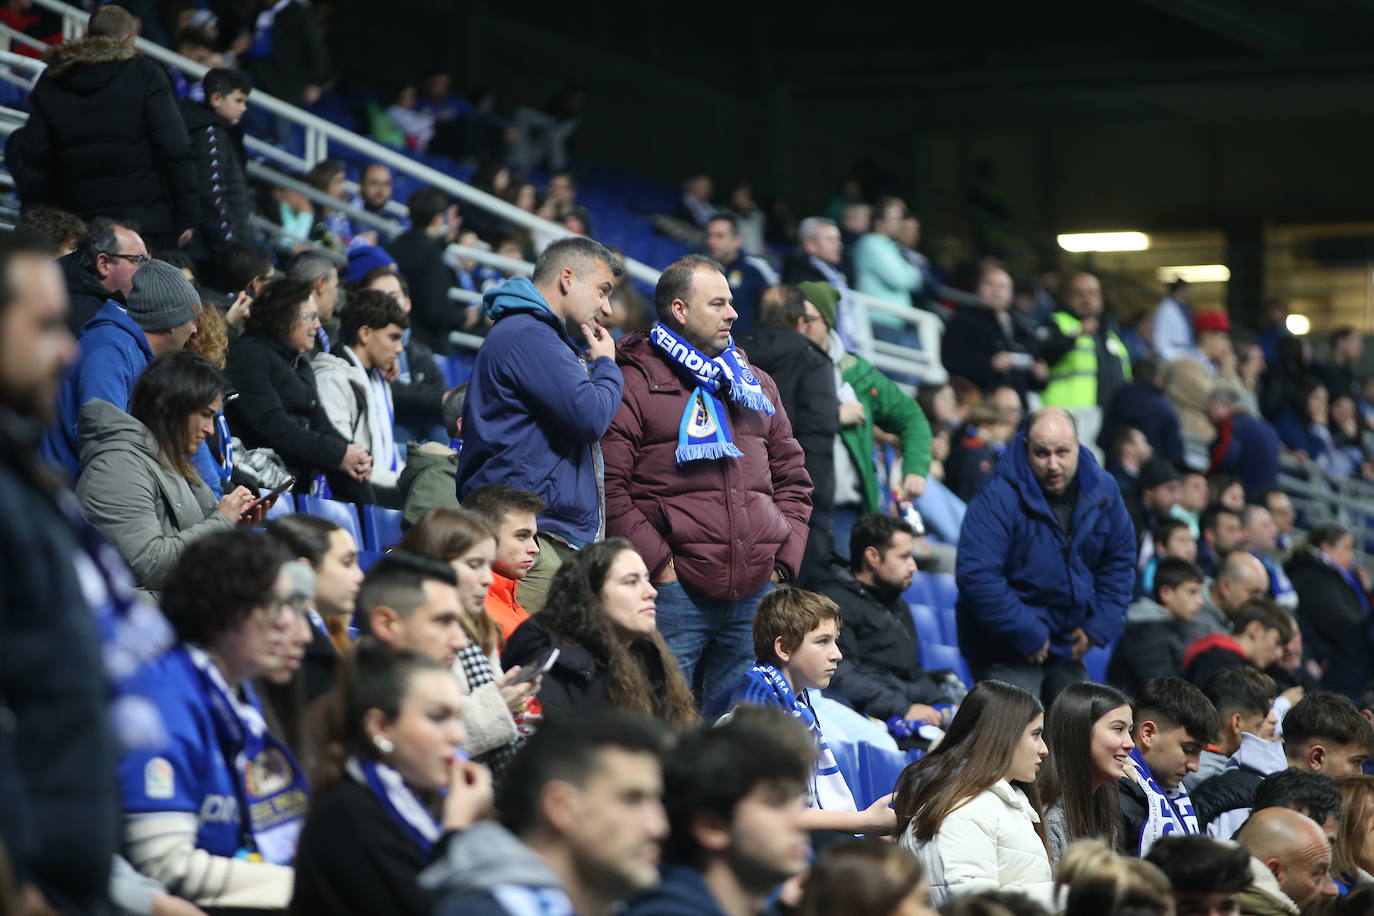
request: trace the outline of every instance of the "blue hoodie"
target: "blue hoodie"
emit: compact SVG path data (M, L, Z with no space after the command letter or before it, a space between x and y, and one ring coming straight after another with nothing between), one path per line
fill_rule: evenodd
M539 529L565 537L577 547L594 541L602 530L603 483L599 443L621 404L623 377L613 358L597 358L587 367L581 356L581 348L567 335L563 323L529 280L520 276L486 292L483 309L495 323L478 352L469 385L463 420L463 445L456 478L459 498L482 485L496 483L533 492L546 502L546 510L538 518Z
M1121 634L1134 585L1135 532L1115 480L1102 470L1087 448L1080 445L1076 482L1079 492L1069 537L1065 535L1033 474L1023 431L1005 451L995 474L970 501L960 536L956 573L958 592L956 607L961 651L973 663L1017 662L1038 651L1049 638L1051 660L1070 657L1073 631L1081 627L1097 646L1107 646Z

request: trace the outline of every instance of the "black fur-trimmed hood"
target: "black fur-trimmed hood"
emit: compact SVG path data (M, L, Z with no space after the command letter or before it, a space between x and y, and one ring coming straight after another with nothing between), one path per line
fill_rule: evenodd
M141 53L132 44L118 37L106 36L97 36L68 41L51 49L45 56L47 68L44 74L54 79L62 77L75 68L87 65L118 63L132 59Z

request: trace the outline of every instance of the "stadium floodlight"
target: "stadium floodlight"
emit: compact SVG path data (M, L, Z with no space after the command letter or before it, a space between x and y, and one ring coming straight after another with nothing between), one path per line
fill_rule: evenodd
M1311 323L1309 318L1305 315L1298 313L1291 313L1286 316L1285 322L1285 326L1288 331L1295 336L1303 336L1309 333L1311 329Z
M1118 232L1102 232L1058 234L1057 239L1058 244L1063 250L1076 253L1097 252L1143 251L1150 247L1150 239L1145 233L1134 231L1120 231Z
M1230 278L1230 271L1226 265L1217 264L1191 265L1161 267L1157 269L1156 276L1159 282L1165 284L1171 283L1178 278L1190 283L1227 282Z

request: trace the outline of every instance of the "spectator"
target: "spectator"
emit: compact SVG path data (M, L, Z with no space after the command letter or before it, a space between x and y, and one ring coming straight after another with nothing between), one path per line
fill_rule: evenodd
M407 452L407 462L398 483L403 505L403 527L413 526L425 512L436 507L458 508L460 504L453 483L457 472L459 451L462 444L462 415L466 402L467 382L445 392L441 405L441 413L444 428L448 431L448 443L430 441L411 445Z
M744 255L765 259L768 253L764 240L767 218L756 202L751 185L745 181L735 183L729 197L729 212L735 216L737 232L741 240L741 249Z
M1261 671L1280 660L1285 645L1292 639L1294 624L1288 612L1271 601L1262 598L1242 604L1230 617L1233 634L1208 634L1195 640L1184 654L1183 669L1188 680L1200 687L1204 686L1215 673L1226 668L1246 664Z
M1109 646L1121 632L1134 583L1132 529L1118 489L1078 440L1070 415L1051 407L1033 415L999 464L998 473L970 503L961 535L957 570L959 639L977 679L1000 676L1052 700L1068 683L1087 679L1082 657L1092 645Z
M137 269L127 308L109 299L85 328L80 356L64 377L58 403L58 422L44 434L43 456L75 479L80 471L78 421L82 407L97 397L125 411L137 377L155 357L180 350L196 331L196 317L201 308L200 297L180 271L165 262L151 261Z
M1238 897L1251 883L1250 857L1247 851L1233 844L1199 836L1163 837L1153 845L1146 860L1163 871L1171 885L1176 916L1213 916L1217 914L1240 913Z
M1304 386L1275 421L1275 428L1284 447L1302 460L1312 462L1323 471L1331 475L1347 476L1349 468L1339 460L1329 426L1329 399L1327 390L1323 385L1314 382Z
M1338 777L1334 783L1341 795L1343 806L1341 824L1333 849L1332 868L1334 879L1342 895L1347 894L1358 886L1374 882L1374 850L1369 848L1368 835L1374 819L1374 777L1361 774Z
M410 652L427 657L452 670L457 665L459 653L471 644L463 620L463 605L457 573L449 562L430 555L419 555L407 549L391 551L368 570L358 596L356 620L361 635L372 638L395 651Z
M705 253L720 264L728 282L733 299L732 304L737 314L736 323L738 331L751 331L756 327L759 311L759 298L766 288L778 285L779 277L768 262L760 257L749 255L743 251L737 216L730 212L714 214L706 225Z
M1200 540L1198 547L1198 564L1208 576L1216 577L1221 564L1234 552L1246 548L1245 531L1241 513L1217 502L1203 511L1199 519Z
M1263 349L1258 343L1247 343L1236 346L1237 372L1234 382L1245 411L1253 416L1258 416L1260 412L1259 395L1266 365Z
M1195 539L1200 537L1200 514L1212 503L1208 477L1202 471L1186 468L1181 472L1182 482L1179 499L1170 512L1171 516L1187 523Z
M966 503L994 476L999 462L1015 432L1014 428L1004 422L1003 414L991 404L975 404L968 412L969 423L955 453L956 459L949 468L952 488L958 497Z
M328 752L312 779L313 797L296 856L291 912L303 916L349 912L429 914L436 902L416 881L444 831L463 831L475 823L492 801L491 775L480 764L463 759L465 703L447 669L428 657L371 646L361 647L349 678L341 686L342 712L327 739ZM442 793L442 807L433 802Z
M1197 556L1197 542L1187 523L1177 518L1169 518L1157 524L1150 536L1152 552L1140 576L1140 593L1147 595L1152 594L1158 566L1161 561L1171 557L1181 559L1195 565Z
M411 228L385 243L385 249L392 255L399 273L405 278L412 294L415 336L437 353L446 354L451 351L450 331L461 330L463 312L447 296L455 281L452 270L445 263L444 252L456 237L461 223L456 207L442 190L426 186L412 193L409 204Z
M76 251L79 244L88 234L87 224L72 214L62 210L45 208L33 208L21 213L18 223L19 228L31 230L43 238L49 244L56 258L64 258ZM99 302L104 300L99 298L92 309L98 309Z
M851 252L854 268L852 275L854 289L894 306L915 311L911 296L921 288L924 278L922 272L903 257L900 241L903 221L909 213L905 203L896 197L883 197L874 204L871 230L858 239ZM880 339L909 346L917 346L914 333L908 327L908 322L895 315L875 311L869 315L874 335Z
M617 360L626 373L624 397L605 438L607 533L628 538L643 556L660 594L662 632L704 708L711 708L718 693L729 688L752 661L751 623L757 603L777 581L796 581L807 534L811 485L787 416L777 409L780 398L771 377L752 370L730 335L735 316L727 281L718 263L697 254L675 262L661 274L654 297L659 320L649 332L626 335L617 344Z
M802 916L828 916L841 912L855 916L933 916L934 912L929 906L929 886L917 862L898 847L872 839L845 841L826 846L808 874L799 911Z
M580 550L558 568L545 610L522 623L511 636L501 659L509 667L539 662L551 646L560 653L545 677L538 698L548 721L567 720L600 708L611 707L657 717L680 729L698 721L690 691L656 625L655 592L642 559L625 539L611 538Z
M1239 898L1242 913L1294 913L1323 897L1334 897L1339 893L1331 878L1331 846L1321 827L1309 818L1285 808L1272 808L1259 813L1250 819L1237 837L1238 841L1263 868Z
M1056 891L1062 892L1065 905L1064 916L1175 916L1169 880L1157 867L1142 859L1116 855L1108 845L1099 841L1089 840L1076 845L1063 859L1056 883Z
M286 277L310 283L315 304L318 310L320 327L316 330L316 340L312 353L332 353L334 342L339 336L340 320L335 314L340 298L339 270L334 261L322 252L312 250L299 253L292 258L285 268Z
M1184 455L1178 412L1163 390L1163 380L1157 363L1152 359L1140 359L1133 364L1131 376L1115 393L1105 407L1102 433L1098 444L1109 444L1118 429L1124 426L1138 429L1152 445L1157 455L1176 465L1183 461Z
M1153 449L1149 442L1139 430L1128 426L1119 426L1107 452L1106 470L1116 480L1128 509L1140 502L1139 483L1141 469L1153 456Z
M1298 605L1298 596L1282 565L1278 553L1278 529L1269 510L1262 505L1246 504L1242 516L1245 542L1251 554L1262 563L1269 577L1269 594L1277 604L1291 612L1295 611Z
M153 250L186 245L199 222L194 157L171 87L161 66L132 47L139 26L134 17L121 6L107 5L91 14L86 37L66 42L48 53L47 67L29 97L30 116L27 123L7 145L7 160L25 207L56 206L88 221L101 215L134 222Z
M497 484L488 484L469 492L464 501L465 508L481 516L497 534L496 553L492 566L493 582L485 598L486 615L499 627L502 639L509 639L512 633L530 616L518 600L518 587L534 564L540 550L536 537L538 530L537 515L545 509L544 501L532 493Z
M761 916L765 902L779 883L805 871L810 850L803 824L803 794L812 766L815 745L789 717L776 710L750 709L737 712L728 723L691 734L674 749L665 767L664 796L671 828L665 850L666 865L662 884L629 904L627 916L655 916L666 913L737 913L741 916Z
M1027 391L1043 389L1049 377L1048 366L1038 357L1034 335L1020 323L1010 310L1013 289L1010 274L996 262L986 262L981 267L974 292L984 305L965 305L957 309L946 330L942 352L945 366L951 375L967 379L985 391L1004 385L1012 388L1024 399Z
M464 417L464 447L459 460L457 487L460 497L486 483L500 483L537 494L548 506L539 519L540 559L522 582L521 602L532 615L538 613L559 564L604 535L613 512L608 487L610 474L602 474L601 450L611 448L610 438L601 443L621 401L623 380L610 334L598 324L610 311L608 297L621 267L607 249L590 239L572 238L549 245L536 264L532 279L515 278L486 294L483 308L495 323L475 361Z
M1049 365L1049 381L1042 394L1042 404L1062 407L1073 412L1087 440L1096 442L1102 427L1103 408L1110 404L1116 392L1132 375L1127 349L1111 326L1103 310L1103 299L1100 281L1092 273L1080 272L1068 279L1065 307L1052 314L1050 325L1044 328L1039 345L1040 356Z
M1242 751L1247 733L1265 744L1264 751L1273 756L1279 749L1273 739L1277 716L1271 708L1277 692L1272 678L1255 669L1243 665L1224 668L1211 677L1203 686L1204 692L1218 712L1219 728L1217 741L1204 750L1200 759L1198 771L1185 778L1184 783L1192 795L1200 823L1205 827L1211 823L1215 815L1199 787L1227 769L1227 761ZM1232 778L1242 777L1245 770L1249 769L1248 761L1240 760ZM1268 769L1254 768L1255 785Z
M240 56L256 87L280 100L292 105L307 107L314 106L321 96L321 85L330 78L331 66L326 45L308 4L299 0L279 0L269 6L264 4L253 26L252 43Z
M710 220L718 211L713 202L713 183L709 176L701 174L686 179L683 184L683 193L677 215L679 219L702 230L706 229Z
M1338 475L1359 476L1367 480L1374 478L1374 463L1370 462L1374 454L1374 433L1363 425L1359 416L1356 399L1348 395L1337 395L1332 398L1329 409L1330 429L1336 454L1333 467Z
M421 152L426 150L434 136L436 127L436 119L433 111L426 108L420 108L418 92L414 85L408 84L398 88L391 103L386 109L386 114L404 137L404 149Z
M1348 325L1335 329L1329 336L1330 360L1312 365L1313 373L1328 391L1333 402L1337 397L1345 396L1357 399L1361 397L1361 379L1364 374L1359 370L1364 353L1364 339L1360 332Z
M1156 307L1152 322L1152 348L1165 363L1184 357L1197 357L1198 353L1193 328L1193 316L1190 306L1192 293L1191 284L1179 277L1168 286L1169 293Z
M1131 694L1149 679L1174 674L1183 671L1183 659L1191 641L1192 625L1202 607L1204 575L1195 564L1184 559L1168 557L1158 561L1153 577L1151 597L1140 598L1129 606L1122 638L1115 645L1108 669L1108 681Z
M260 294L267 283L277 275L271 251L257 243L240 240L232 243L227 246L217 265L217 271L220 287L229 291L228 299L232 302L225 315L225 320L236 337L245 325L253 299Z
M902 846L915 854L925 872L932 876L931 901L939 906L949 899L1001 888L1014 889L1048 906L1053 900L1053 879L1047 851L1039 831L1039 804L1035 783L1048 750L1042 737L1044 719L1041 704L1031 693L997 679L977 682L955 716L945 737L925 758L906 767L898 782L894 804Z
M284 278L269 283L254 301L246 332L229 347L227 374L239 396L229 403L229 419L248 448L265 447L275 449L301 485L322 474L331 493L341 499L371 503L373 499L369 483L373 460L364 448L345 439L333 428L319 401L314 375L305 356L313 347L318 326L318 310L312 303L311 287L306 282Z
M1158 838L1174 834L1198 834L1200 830L1193 806L1183 782L1188 773L1198 770L1200 754L1217 732L1217 712L1202 691L1178 677L1161 677L1145 682L1133 697L1133 725L1131 736L1136 745L1118 785L1122 821L1116 836L1117 848L1124 855L1145 855Z
M78 244L76 251L61 258L58 262L63 271L71 304L67 319L69 329L74 337L80 338L87 323L96 316L107 301L113 300L122 306L127 306L127 298L132 289L134 273L148 260L148 249L138 232L107 217L96 217L89 222L87 231Z
M1269 511L1278 530L1276 542L1279 552L1286 557L1290 554L1293 548L1293 531L1296 520L1296 515L1289 495L1276 488L1271 488L1261 493L1259 499Z
M185 548L200 538L240 525L259 523L270 503L239 486L217 502L192 465L192 459L214 428L214 417L222 400L223 382L219 373L198 355L174 351L153 361L138 379L129 398L128 412L97 397L82 407L79 425L82 453L82 473L75 489L85 515L109 539L144 588L159 590Z
M1216 576L1204 585L1202 609L1194 622L1193 639L1212 634L1230 634L1233 629L1232 620L1235 613L1247 602L1264 598L1268 588L1268 576L1260 562L1245 551L1234 551L1221 563Z
M388 213L387 204L392 200L393 186L393 177L391 171L386 165L374 162L367 165L363 170L359 184L359 193L350 202L352 206L363 209L375 215L395 218Z
M861 516L852 533L850 570L836 570L836 577L820 586L820 591L839 606L849 624L840 631L838 645L843 654L831 687L862 714L887 722L893 718L939 725L946 719L934 706L961 701L964 689L952 672L924 672L920 666L919 638L903 593L910 586L916 566L913 556L914 531L906 521L892 516L874 513Z
M305 625L304 608L293 605L289 552L258 532L235 530L213 534L189 546L165 582L161 607L177 633L178 646L138 674L134 684L156 705L169 735L165 748L125 752L118 768L124 798L123 849L135 868L166 885L171 892L200 906L284 909L291 898L293 882L291 863L306 806L306 780L288 747L268 730L250 680L274 666L285 637Z
M1263 779L1255 793L1253 811L1259 811L1273 807L1282 807L1297 811L1322 826L1329 838L1334 841L1343 813L1343 802L1332 777L1324 773L1291 767L1271 774Z
M1117 786L1134 745L1131 737L1132 713L1128 697L1112 687L1082 681L1067 687L1056 699L1046 719L1045 739L1050 751L1049 766L1043 781L1044 827L1052 865L1058 866L1069 846L1082 840L1099 840L1114 846L1120 818Z
M200 220L189 252L200 261L217 261L229 243L239 239L251 240L257 236L252 224L254 209L245 168L246 156L242 132L237 126L247 109L251 85L240 72L216 67L203 76L204 97L202 101L182 100L181 109L190 138L196 168Z
M1337 523L1323 523L1310 529L1305 548L1296 552L1285 569L1298 595L1297 620L1302 631L1308 657L1322 666L1321 686L1355 699L1374 673L1374 625L1371 621L1371 603L1363 583L1355 569L1353 535Z
M371 483L386 504L400 504L397 482L404 466L394 435L395 409L388 375L395 371L396 361L402 350L402 335L409 326L409 319L395 299L380 291L366 290L351 298L341 316L340 338L335 353L321 353L310 360L321 406L337 434L364 449L373 457L374 465Z
M610 914L620 900L657 885L659 849L669 830L663 806L662 762L665 749L662 732L647 720L625 714L592 713L574 722L545 724L518 756L496 798L503 825L481 821L449 840L435 862L421 875L421 885L445 893L435 916L468 916L475 913L515 916L529 911L519 901L533 897L541 908L556 913ZM758 760L751 746L745 760ZM735 777L735 770L726 770L721 778Z
M1142 546L1142 554L1148 535L1164 521L1174 517L1174 511L1180 501L1182 477L1174 466L1164 458L1157 455L1143 463L1138 481L1139 501L1130 510L1137 540Z
M844 247L838 226L831 220L821 217L809 217L801 221L798 228L800 250L788 256L784 264L783 282L793 285L808 282L830 284L838 294L833 325L846 350L856 350L860 334L867 334L867 329L854 328L850 300L850 286L842 268Z

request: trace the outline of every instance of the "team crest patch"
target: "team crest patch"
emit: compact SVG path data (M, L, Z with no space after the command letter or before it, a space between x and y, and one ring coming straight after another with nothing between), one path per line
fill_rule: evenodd
M248 790L250 794L261 797L268 797L288 787L292 782L294 776L290 763L284 754L277 748L269 747L247 764L245 776Z
M155 757L146 762L144 771L145 794L148 799L171 799L174 794L174 770L167 759L159 757Z

